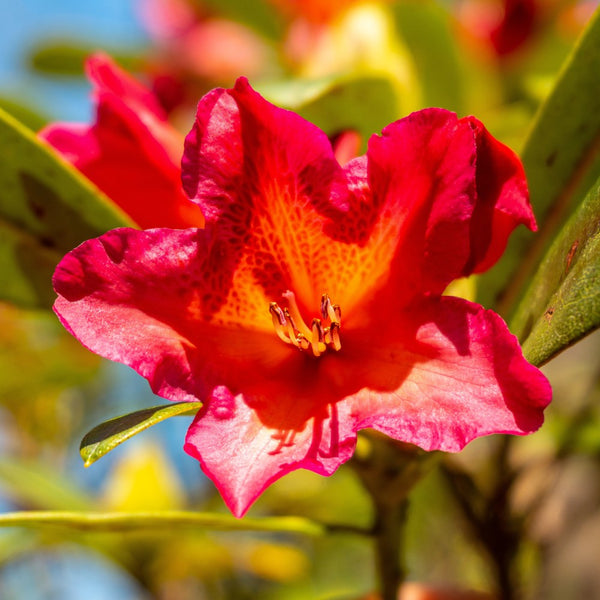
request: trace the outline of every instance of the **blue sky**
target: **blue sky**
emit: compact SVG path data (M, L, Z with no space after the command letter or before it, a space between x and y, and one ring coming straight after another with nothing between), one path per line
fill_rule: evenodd
M85 102L89 88L84 82L70 79L58 80L31 73L27 65L28 54L33 45L45 39L56 40L67 39L80 41L99 47L136 48L144 44L146 38L143 30L136 17L136 4L143 0L34 0L0 0L0 94L21 98L25 103L42 109L45 114L54 119L72 121L87 121L90 114L89 103Z

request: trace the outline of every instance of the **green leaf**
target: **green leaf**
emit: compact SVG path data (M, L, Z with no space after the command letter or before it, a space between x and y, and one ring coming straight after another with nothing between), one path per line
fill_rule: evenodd
M396 2L392 6L399 31L413 58L422 88L422 101L424 106L435 106L442 107L461 113L464 103L464 84L456 42L456 37L453 33L448 12L435 3L416 1L408 2Z
M522 301L511 324L511 330L524 339L523 350L527 359L537 365L543 364L558 353L600 326L600 178L582 204L557 237L541 264Z
M156 424L170 417L197 412L203 404L199 402L182 402L153 407L131 413L112 419L97 426L85 435L80 446L80 452L86 467L90 465L128 439Z
M38 139L35 134L6 113L0 109L0 146L3 150L0 165L0 299L28 308L49 307L54 299L51 284L51 279L54 268L62 256L85 240L96 237L115 227L135 225L128 217L83 176Z
M268 0L253 0L251 3L246 0L193 0L198 6L201 12L205 13L207 8L210 8L216 15L227 18L247 26L262 35L275 41L280 41L284 35L283 20L282 16L278 11L274 10L271 4Z
M2 94L0 97L0 108L8 113L23 124L33 130L39 130L47 124L49 120L48 116L44 114L36 107L24 102L22 98L18 98L15 94L11 95ZM30 97L26 90L22 90L22 97Z
M537 114L522 152L522 158L528 178L531 200L540 230L535 236L521 227L513 235L505 255L490 274L482 276L480 301L486 305L493 305L503 287L508 286L498 304L498 310L505 315L510 313L557 230L600 175L600 51L600 8L594 16L563 66L552 92Z
M77 40L62 40L58 41L48 40L42 40L35 45L30 52L29 59L30 65L33 70L46 75L80 77L84 76L84 64L86 59L97 50L98 46ZM111 55L113 59L127 71L138 71L143 63L142 53L129 52L119 49L109 49L105 48L104 51Z
M390 122L398 118L398 101L397 94L392 83L388 78L379 76L363 76L359 77L330 78L310 81L298 80L275 83L260 86L260 90L273 102L293 110L322 129L330 136L346 130L355 130L361 135L364 148L369 137L380 130Z

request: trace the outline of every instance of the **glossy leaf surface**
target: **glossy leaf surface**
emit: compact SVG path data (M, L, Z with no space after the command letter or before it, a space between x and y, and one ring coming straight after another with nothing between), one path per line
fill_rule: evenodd
M482 277L480 301L490 307L497 299L500 312L508 316L556 232L579 200L583 198L600 174L600 80L600 11L596 12L566 62L549 97L539 109L521 155L528 178L531 200L540 230L534 237L523 229L516 231L505 254L492 273ZM509 287L501 299L496 297L507 283Z
M28 308L49 307L55 296L52 290L51 277L55 266L63 255L83 241L97 236L110 229L121 226L133 226L132 222L96 188L37 139L35 134L5 112L0 111L0 145L4 154L0 166L0 299Z
M272 102L293 110L320 128L331 136L350 130L358 132L362 139L362 149L366 149L367 140L373 133L378 133L389 123L399 118L399 100L393 84L388 78L380 76L364 76L320 80L316 81L291 81L259 86L260 91Z
M128 439L156 424L168 418L178 415L195 413L203 405L199 403L181 402L149 408L131 413L112 419L97 426L85 435L81 442L80 451L86 467L90 465Z

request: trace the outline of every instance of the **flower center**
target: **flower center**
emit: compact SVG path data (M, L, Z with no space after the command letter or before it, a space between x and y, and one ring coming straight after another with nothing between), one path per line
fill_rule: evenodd
M310 350L315 357L320 357L329 347L338 352L341 347L340 337L341 317L341 310L338 305L332 304L328 295L323 293L320 306L322 319L313 318L310 328L303 320L297 305L294 293L289 290L281 295L287 300L288 307L282 309L276 302L271 302L269 308L275 330L279 338L286 343L291 344L302 350Z

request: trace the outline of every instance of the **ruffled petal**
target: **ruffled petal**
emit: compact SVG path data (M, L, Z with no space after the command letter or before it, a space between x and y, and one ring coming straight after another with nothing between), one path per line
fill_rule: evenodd
M543 410L551 400L550 384L542 373L524 359L517 341L497 314L459 298L443 297L438 299L422 300L394 323L381 330L377 347L368 349L362 361L356 361L355 377L370 382L366 388L344 400L343 404L349 403L355 429L374 428L398 440L414 444L426 450L458 451L475 438L493 433L526 434L537 430L543 422Z
M345 264L355 272L355 277L341 277L348 296L355 297L359 289L375 298L379 308L388 303L391 313L421 294L440 294L453 279L490 268L503 252L509 235L519 223L534 229L535 223L529 202L524 171L519 159L510 149L493 138L477 120L471 117L459 120L454 113L440 109L425 109L385 127L381 136L372 136L367 156L350 162L345 169L350 194L345 197L346 213L325 228L333 239L348 244L340 249L332 244L331 255L342 257L332 262L343 272Z
M482 272L493 266L503 253L509 236L515 227L521 223L534 232L537 227L530 203L525 173L521 161L512 150L494 138L475 117L467 117L461 120L468 123L474 131L477 148L477 169L476 174L477 202L471 221L471 253L463 271L463 275Z
M385 127L381 137L372 137L369 146L369 182L375 203L389 220L392 216L399 222L391 266L391 274L404 298L412 298L416 294L426 292L439 293L461 272L469 252L468 235L470 219L475 203L476 148L473 134L469 127L461 124L454 113L440 109L426 109Z
M268 309L253 319L226 306L218 315L204 309L210 302L210 281L205 277L203 267L207 259L210 242L205 231L196 229L176 230L159 229L151 230L115 229L99 238L87 241L63 258L55 273L54 286L58 295L54 309L64 326L88 348L104 357L129 365L150 381L153 392L172 400L203 399L213 386L222 383L235 386L244 381L250 386L259 384L258 377L276 378L276 371L281 362L289 357L289 348L274 335ZM268 303L258 292L255 302L268 308Z
M182 188L179 162L183 149L183 138L162 117L162 112L152 94L116 66L107 56L95 55L88 61L88 72L96 86L97 115L95 124L89 127L66 124L49 125L38 134L58 150L63 156L92 181L142 227L171 227L202 226L204 219L200 209L187 198Z
M476 201L476 145L472 129L459 121L454 113L440 109L427 109L410 115L386 127L381 135L370 138L367 155L352 161L345 167L348 189L344 202L340 196L336 204L344 212L327 225L326 231L337 243L330 248L336 273L342 272L343 300L337 300L348 313L353 314L356 306L357 322L364 321L373 310L371 304L376 303L378 312L384 307L393 313L423 293L441 293L450 281L461 275L469 255L469 238L470 220Z
M345 436L340 435L336 405L302 406L303 398L286 403L275 421L269 422L255 409L253 398L242 395L235 396L226 387L220 386L214 390L206 408L199 413L188 430L184 450L199 460L205 473L214 481L226 503L235 516L242 516L253 502L267 486L287 473L299 468L311 470L322 475L331 475L340 465L352 456L357 436L352 432ZM312 408L310 418L306 419L307 408ZM280 403L278 398L270 398L272 404Z

